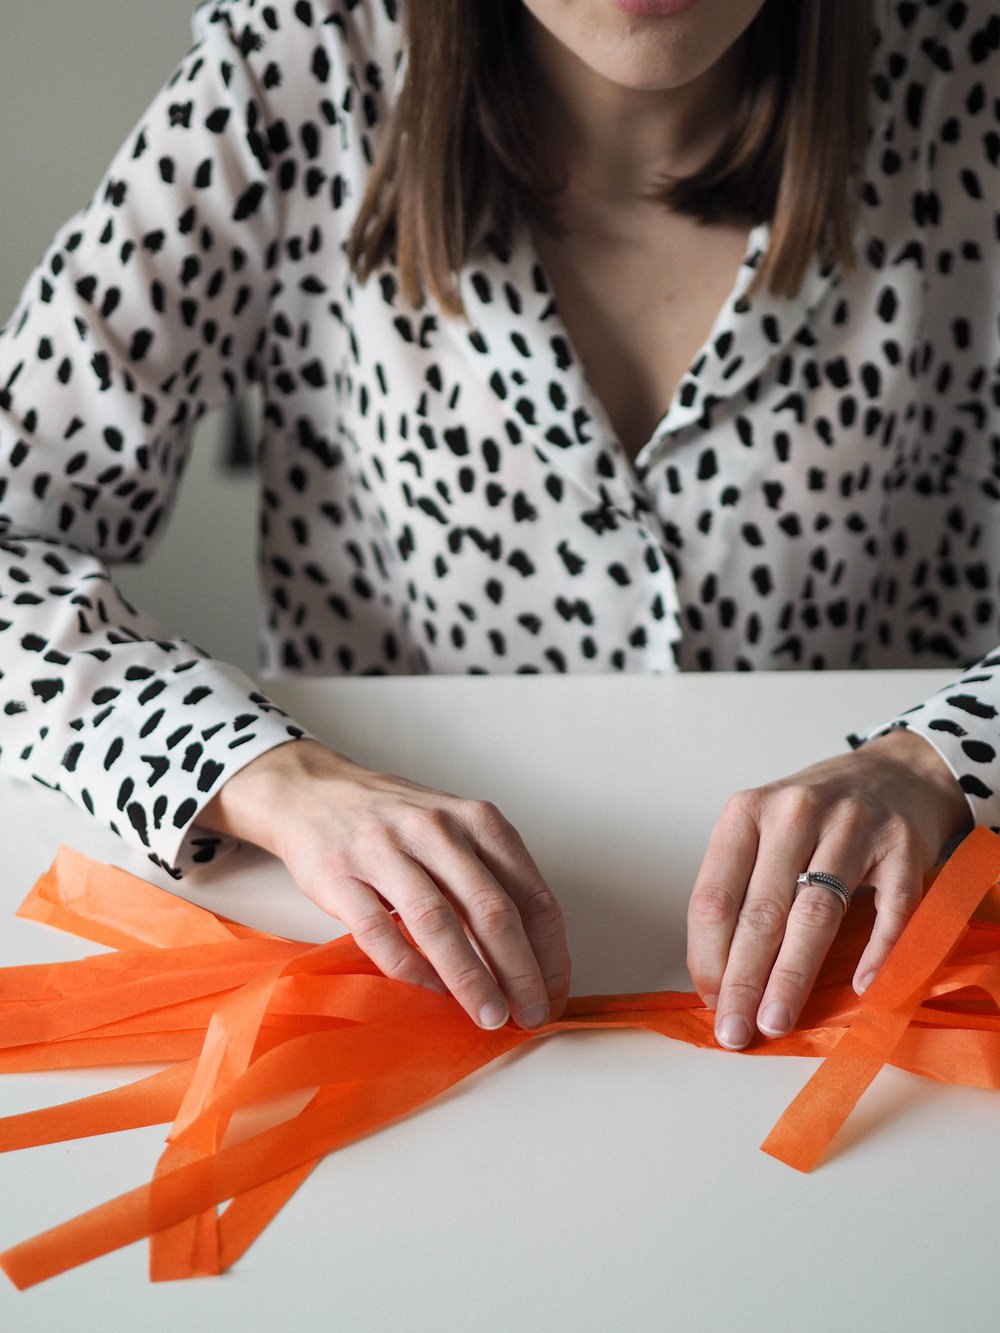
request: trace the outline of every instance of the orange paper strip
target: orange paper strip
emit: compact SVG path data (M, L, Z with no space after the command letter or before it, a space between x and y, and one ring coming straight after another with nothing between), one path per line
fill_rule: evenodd
M348 936L317 947L277 939L238 925L63 849L27 899L22 914L117 948L120 952L57 966L0 969L0 1071L121 1062L180 1063L117 1091L0 1121L0 1147L7 1149L174 1120L152 1181L0 1255L0 1267L22 1288L142 1237L150 1237L152 1276L172 1279L221 1271L238 1259L324 1154L415 1109L481 1067L532 1039L584 1028L643 1028L696 1045L714 1047L713 1015L693 993L574 997L560 1022L530 1033L509 1025L493 1034L476 1029L453 999L383 978ZM872 927L873 904L862 895L852 908L794 1033L747 1052L830 1056L772 1132L765 1149L803 1170L815 1163L869 1081L886 1060L936 1079L1000 1088L1000 895L989 891L1000 874L1000 838L978 830L949 862L863 1001L854 996L849 980ZM284 1120L233 1141L234 1117L296 1092L308 1096L307 1105ZM987 921L968 922L985 893Z
M47 1143L53 1143L171 1121L176 1115L195 1068L194 1060L177 1064L166 1070L120 1088L57 1106L0 1119L0 1153Z
M94 862L65 846L59 848L52 866L39 879L16 914L22 918L36 920L112 948L128 949L140 944L165 947L229 941L234 937L231 930L220 918L119 869Z
M762 1145L763 1150L801 1171L813 1169L865 1089L896 1049L936 968L948 957L976 908L1000 877L1000 839L983 828L974 830L943 869L932 891L924 898L864 998L863 1007L835 1049L783 1115Z

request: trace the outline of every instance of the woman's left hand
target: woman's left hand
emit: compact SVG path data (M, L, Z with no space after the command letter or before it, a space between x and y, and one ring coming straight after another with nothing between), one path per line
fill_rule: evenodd
M835 892L813 884L794 897L797 875L808 870L831 873L852 892L860 885L875 886L876 924L855 972L854 989L860 994L880 967L921 898L924 876L948 841L972 826L968 806L959 784L937 752L917 734L897 728L853 752L825 760L785 779L732 796L714 827L688 910L688 966L699 994L716 1011L715 1034L721 1046L743 1049L758 1030L766 1036L782 1036L793 1028L843 918L842 902Z

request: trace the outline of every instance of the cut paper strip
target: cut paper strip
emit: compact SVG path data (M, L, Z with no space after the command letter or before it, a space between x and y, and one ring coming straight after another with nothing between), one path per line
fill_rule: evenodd
M833 1052L790 1105L761 1148L801 1172L813 1169L869 1084L898 1047L935 974L955 948L972 915L1000 877L1000 837L978 828L964 842L960 850L943 868L932 890L923 899L864 997L865 1002ZM973 984L982 986L982 974Z
M158 1123L172 1125L151 1181L0 1255L0 1267L22 1289L136 1240L150 1238L150 1276L158 1280L219 1273L241 1257L322 1156L411 1112L481 1068L529 1041L566 1031L615 1028L644 1029L703 1047L714 1047L713 1015L693 993L574 997L560 1021L529 1033L512 1026L488 1033L474 1026L453 998L384 978L348 936L317 946L270 936L212 914L126 874L62 849L19 912L118 951L63 964L0 969L0 1072L134 1063L170 1066L120 1089L0 1121L0 1152ZM883 1062L942 1081L1000 1088L1000 892L1000 838L979 829L965 841L937 879L881 973L862 1000L850 988L854 967L871 931L874 907L864 894L853 904L794 1033L753 1047L745 1054L824 1056L825 1061L770 1134L764 1150L804 1171L816 1163Z

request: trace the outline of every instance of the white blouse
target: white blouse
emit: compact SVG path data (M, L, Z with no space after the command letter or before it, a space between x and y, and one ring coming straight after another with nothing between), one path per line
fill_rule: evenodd
M56 235L0 338L0 769L59 788L174 872L212 857L224 841L197 826L197 813L222 782L259 753L302 733L240 670L209 658L127 604L113 586L108 566L145 557L167 518L195 421L255 381L265 405L260 480L261 667L266 673L511 672L973 666L950 688L885 725L908 725L935 744L961 781L978 822L1000 827L1000 387L998 383L999 21L991 1L880 4L866 181L854 272L814 263L795 299L745 295L770 238L767 224L754 228L735 286L647 444L631 463L585 376L526 230L507 253L483 250L461 274L468 321L404 305L391 264L359 287L342 252L399 79L401 31L395 0L208 0L195 11L196 43L114 160L91 202Z

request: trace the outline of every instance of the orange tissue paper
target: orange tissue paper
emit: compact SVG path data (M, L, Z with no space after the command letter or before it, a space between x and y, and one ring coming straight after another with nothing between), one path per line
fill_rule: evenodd
M150 1181L1 1254L0 1267L21 1290L141 1238L149 1237L151 1278L165 1280L221 1273L243 1254L322 1156L411 1112L488 1063L530 1041L581 1028L642 1028L703 1047L714 1047L713 1014L693 992L574 997L561 1020L529 1033L509 1025L492 1033L476 1027L453 998L384 978L348 936L318 946L275 937L217 916L123 872L62 848L18 912L113 950L67 963L0 968L0 1074L106 1065L164 1065L168 1067L110 1092L0 1120L0 1152L162 1123L171 1127ZM816 1166L866 1087L885 1063L945 1082L1000 1088L1000 837L977 828L941 870L877 978L860 1000L850 987L854 967L871 931L874 909L870 894L857 896L794 1033L750 1048L748 1054L822 1056L823 1062L762 1144L768 1154L804 1172ZM235 1114L294 1091L301 1094L289 1116L236 1141L226 1135Z

